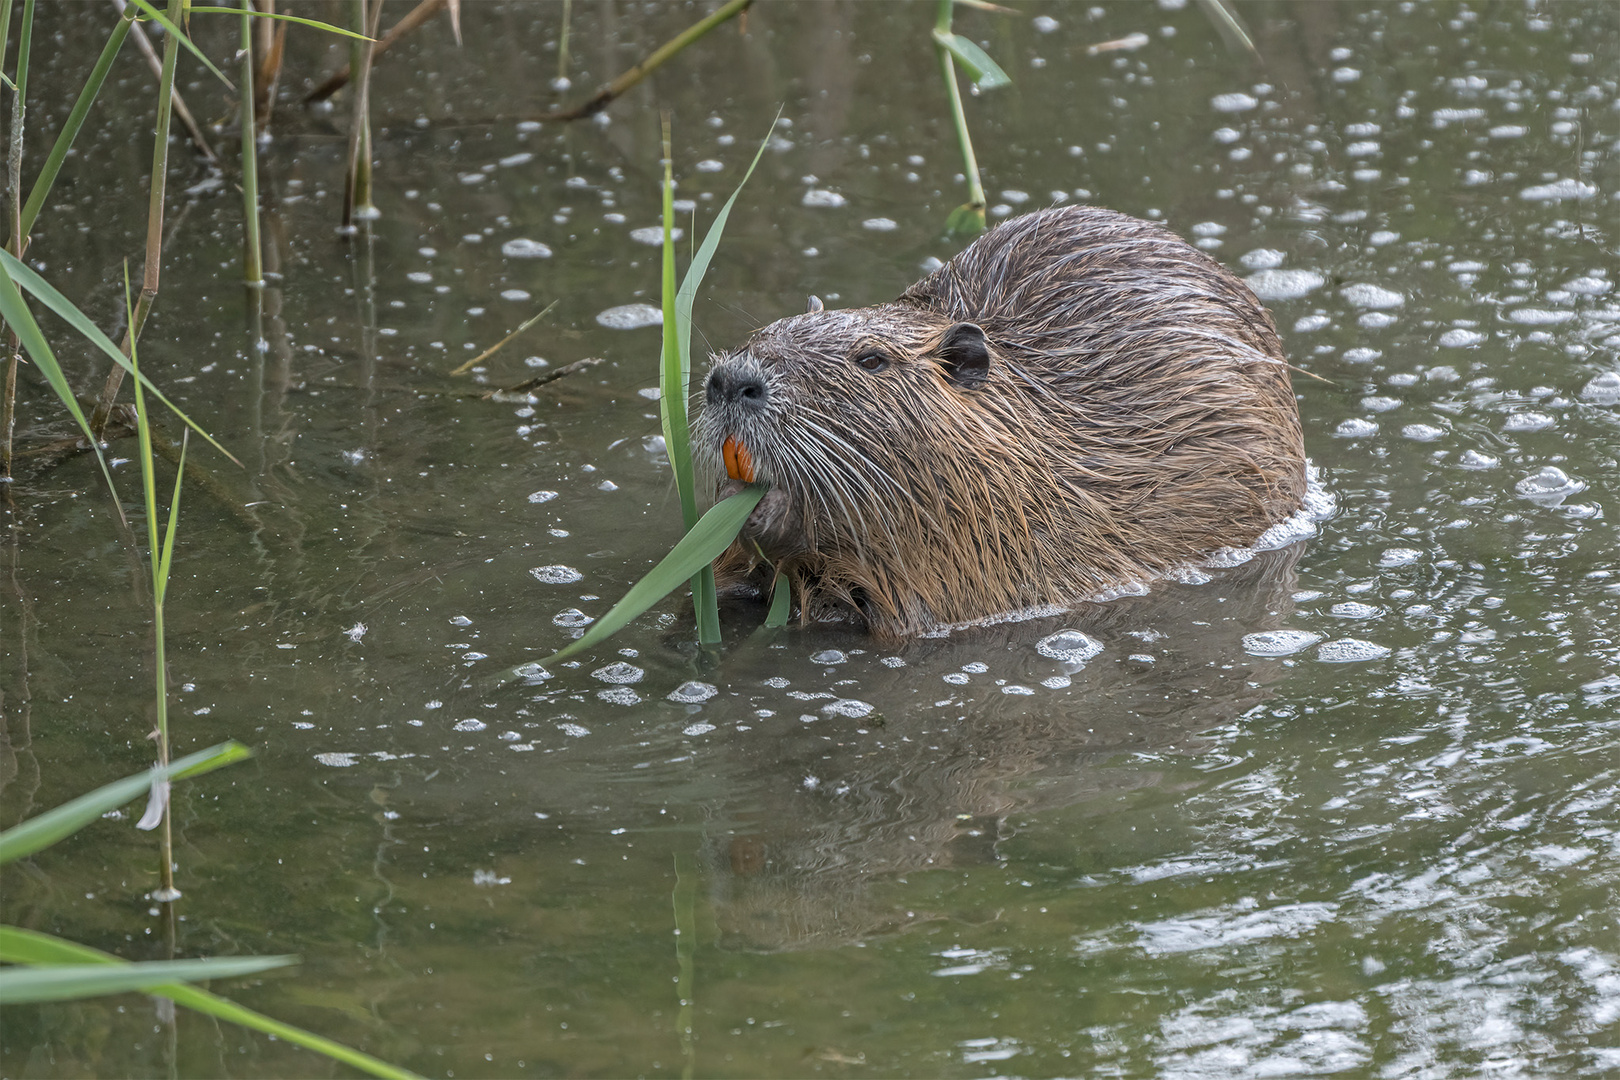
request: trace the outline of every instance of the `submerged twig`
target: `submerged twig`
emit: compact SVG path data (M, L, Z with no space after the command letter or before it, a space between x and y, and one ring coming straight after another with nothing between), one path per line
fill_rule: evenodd
M462 375L491 356L515 338L535 324L555 307L558 301L554 302L526 321L497 343L450 372L451 376Z
M1230 0L1199 0L1199 6L1216 30L1229 50L1235 52L1246 52L1255 62L1262 59L1246 24Z
M577 106L552 111L541 116L542 121L569 121L590 116L602 111L617 98L636 85L672 57L719 25L739 14L750 6L753 0L731 0L707 17L671 39L640 62L600 89L593 96Z
M587 369L604 362L604 358L588 357L568 364L510 387L493 390L477 395L481 400L491 400L506 394L518 395L526 393L555 380Z

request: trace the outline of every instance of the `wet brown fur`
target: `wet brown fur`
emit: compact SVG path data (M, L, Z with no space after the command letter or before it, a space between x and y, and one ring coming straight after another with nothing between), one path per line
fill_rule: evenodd
M1298 412L1274 322L1246 285L1216 261L1161 227L1110 211L1076 206L1041 211L1001 224L890 304L788 317L756 332L742 350L716 359L693 442L701 464L724 479L720 445L729 434L743 442L770 493L717 567L722 593L764 592L777 568L789 577L802 619L857 619L890 640L1033 607L1068 606L1121 585L1150 580L1224 546L1246 545L1299 508L1305 491L1305 464ZM982 328L988 371L952 370L960 342L975 339L963 322ZM724 379L758 379L764 403L748 410L714 392ZM885 371L867 371L854 362L877 351L890 361Z

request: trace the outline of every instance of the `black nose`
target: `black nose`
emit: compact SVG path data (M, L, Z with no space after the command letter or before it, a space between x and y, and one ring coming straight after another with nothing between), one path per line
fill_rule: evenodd
M729 369L724 365L711 370L707 380L706 393L709 398L717 402L752 409L763 409L767 401L767 389L764 380L758 373L744 370Z

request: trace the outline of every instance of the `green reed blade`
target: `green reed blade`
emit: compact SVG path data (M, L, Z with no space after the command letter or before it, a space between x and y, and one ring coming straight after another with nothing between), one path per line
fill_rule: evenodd
M785 626L790 615L792 592L790 581L786 575L778 573L775 579L770 606L764 624L767 628L779 628Z
M201 775L212 770L250 757L252 752L247 746L232 740L178 759L165 768L153 768L113 782L27 820L0 833L0 865L37 852L71 835L107 812L121 807L145 793L155 780L178 780Z
M683 279L676 297L675 320L682 366L681 372L683 401L690 396L690 341L692 325L692 310L696 293L701 284L722 235L732 207L761 159L781 114L780 108L770 128L742 178L711 224L702 242L696 251Z
M597 644L646 611L721 554L737 536L748 516L764 495L765 488L751 486L715 505L698 522L653 569L628 591L622 599L578 639L539 664L548 665Z
M936 29L933 33L935 41L961 63L971 79L980 90L996 89L1011 84L1011 79L977 44L962 35Z
M195 55L197 59L229 89L236 89L229 79L211 62L203 51L167 16L146 0L129 0L129 5L139 9L141 15L154 21L163 27L166 34L174 35L176 40Z
M243 976L296 963L296 957L272 956L144 962L125 965L82 964L0 969L0 1004L70 1000L135 991L145 991L171 983Z
M419 1075L295 1026L278 1021L199 988L177 984L147 987L147 993L166 998L195 1011L231 1022L322 1054L384 1080L421 1080ZM105 952L49 935L10 926L0 926L0 961L30 964L94 964L123 966L129 962Z
M245 14L258 18L280 20L300 24L342 36L370 42L374 40L363 34L328 23L312 19L275 12L252 11ZM211 6L191 6L188 11L192 14L228 14L241 15L245 13L238 8Z
M204 430L181 411L146 377L135 372L127 357L88 317L36 272L9 252L0 249L0 277L14 278L15 282L65 321L122 368L139 378L144 386L184 423L235 464L241 463ZM72 395L69 390L63 401L71 403ZM63 395L67 384L64 380L58 394ZM72 403L69 411L77 411L77 403Z
M22 212L21 229L23 237L29 234L46 200L70 149L103 85L115 58L135 19L135 9L127 8L117 23L37 176Z
M0 317L16 334L32 360L78 424L96 455L116 507L118 503L115 485L100 445L92 434L89 422L83 413L48 343L8 271L11 266L22 266L9 253L0 249Z

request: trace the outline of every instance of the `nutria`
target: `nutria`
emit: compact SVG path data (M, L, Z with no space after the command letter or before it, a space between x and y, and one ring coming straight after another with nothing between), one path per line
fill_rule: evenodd
M729 487L756 480L770 489L716 569L722 596L766 592L776 571L786 575L803 621L854 620L888 640L1031 609L1068 607L1106 591L1147 582L1223 547L1247 545L1300 508L1307 485L1298 411L1274 322L1247 286L1219 263L1162 227L1103 209L1071 205L1032 213L997 226L892 302L849 310L811 309L758 330L740 350L714 358L693 436L696 459Z

